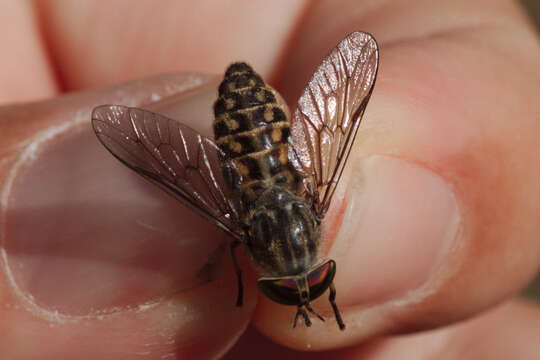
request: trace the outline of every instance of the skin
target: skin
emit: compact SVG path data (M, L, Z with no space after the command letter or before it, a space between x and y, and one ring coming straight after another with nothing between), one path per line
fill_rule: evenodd
M537 96L540 90L540 49L537 35L515 1L394 1L378 2L336 1L271 3L263 12L259 5L162 2L157 9L153 3L120 1L108 5L63 1L5 3L0 40L9 50L0 59L0 132L1 240L0 307L0 347L6 358L148 359L219 358L280 358L389 359L533 358L540 350L533 334L540 333L540 311L537 305L513 299L539 269L540 166L537 160L540 107ZM232 60L247 60L293 105L319 60L346 34L356 29L370 31L379 42L381 57L379 77L344 177L325 221L328 256L337 261L337 301L347 325L345 333L338 330L325 296L312 305L328 319L323 323L314 318L312 328L290 328L295 309L276 305L256 295L256 276L245 256L239 257L244 273L244 307L235 309L236 279L228 256L196 275L226 236L126 170L99 146L88 127L91 108L102 103L118 103L141 106L164 113L208 134L218 77L174 74L107 88L113 84L167 71L221 73ZM325 350L315 356L303 350Z

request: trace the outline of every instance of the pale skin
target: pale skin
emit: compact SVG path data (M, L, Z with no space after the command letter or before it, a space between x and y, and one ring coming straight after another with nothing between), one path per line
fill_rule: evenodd
M0 186L2 191L0 301L0 348L6 358L147 359L215 358L230 350L229 359L273 358L323 359L479 359L528 359L539 353L540 311L537 305L514 299L540 267L540 191L538 154L540 127L540 47L536 33L515 1L395 1L377 2L339 1L264 3L268 8L240 3L203 5L187 2L134 3L122 0L108 5L67 1L5 3L0 41L8 50L0 59ZM312 305L327 321L314 320L311 328L291 326L295 309L271 303L256 294L256 276L245 255L239 259L244 272L244 306L236 309L236 277L228 258L208 283L192 282L192 263L201 267L218 242L226 237L120 166L102 149L88 129L91 108L107 102L141 106L167 114L203 132L208 131L217 78L179 75L149 79L111 89L103 87L159 73L196 71L220 75L231 61L248 60L284 97L291 107L317 64L331 47L353 30L370 31L379 42L381 58L379 76L345 175L325 222L329 256L337 262L336 295L347 328L343 333L336 325L325 294ZM300 353L295 350L326 350L321 354ZM195 94L186 100L186 88Z

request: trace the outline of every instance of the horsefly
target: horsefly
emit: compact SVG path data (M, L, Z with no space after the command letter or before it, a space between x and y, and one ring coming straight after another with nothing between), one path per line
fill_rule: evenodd
M234 63L228 67L218 90L218 97L214 105L214 139L207 138L179 122L145 110L117 105L105 105L95 108L92 114L93 127L98 138L109 151L124 164L163 189L196 212L225 231L232 239L230 247L238 283L237 307L243 304L243 287L241 272L234 252L240 244L244 246L263 277L258 280L258 289L266 297L278 303L297 307L293 327L301 316L307 326L312 325L308 313L324 320L309 304L329 289L329 300L339 327L342 331L345 326L335 301L336 291L333 281L336 273L336 261L323 257L322 223L342 174L375 82L378 65L378 47L373 37L367 33L355 32L346 37L324 58L301 95L296 110L289 119L288 110L278 94L245 62Z

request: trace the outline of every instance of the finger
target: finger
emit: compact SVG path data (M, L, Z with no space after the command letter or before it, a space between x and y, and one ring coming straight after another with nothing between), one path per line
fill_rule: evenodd
M519 291L537 271L540 261L539 223L536 218L540 204L539 164L534 159L538 142L540 108L535 98L540 81L538 41L514 3L500 2L486 8L476 3L408 4L406 22L398 1L381 8L359 9L353 1L338 6L333 2L319 2L312 10L294 40L296 45L282 71L281 88L288 99L294 98L316 64L337 41L360 24L379 39L381 63L377 83L339 191L325 221L329 243L335 240L328 256L337 262L337 302L343 312L347 329L340 333L335 321L317 322L309 329L292 329L290 325L295 310L261 301L253 320L260 331L282 344L301 349L322 349L350 345L377 334L431 328L461 319L495 304ZM337 9L352 16L348 22L325 23L329 13ZM332 313L327 299L320 298L314 304L317 310L332 320ZM435 15L438 21L428 21Z
M0 175L1 199L0 222L2 271L0 275L0 347L7 358L29 359L36 358L118 359L179 357L184 358L215 358L229 348L248 324L255 301L253 282L246 271L244 307L236 308L236 279L228 257L212 261L211 283L197 275L208 264L209 258L226 238L224 234L184 208L159 190L149 185L113 158L98 142L91 130L90 111L94 106L105 103L141 105L172 95L188 94L186 102L210 86L215 93L216 82L212 78L192 75L170 75L103 90L71 95L45 102L0 108L0 127L4 137ZM195 122L206 113L200 112L189 119Z
M39 29L34 10L29 2L7 2L3 4L0 16L0 46L4 49L0 62L0 102L5 103L20 101L27 101L52 96L58 91L52 71L39 33Z
M286 348L271 341L251 327L223 359L225 360L240 360L249 359L270 360L278 358L305 360L333 359L348 360L360 359L371 360L381 360L394 358L415 360L432 359L452 360L471 359L534 359L540 350L536 335L540 332L540 311L537 305L525 302L516 301L498 307L486 313L461 323L440 329L412 335L388 337L345 349L332 350L313 353Z
M105 5L96 3L76 4L69 1L39 2L45 38L66 89L79 89L84 87L115 83L148 75L173 71L196 71L219 73L231 62L242 60L254 64L260 73L266 74L280 55L291 31L302 12L305 1L282 1L269 2L259 1L213 2L209 3L172 1L162 2L157 6L152 2L141 2L134 6L130 1L115 1Z

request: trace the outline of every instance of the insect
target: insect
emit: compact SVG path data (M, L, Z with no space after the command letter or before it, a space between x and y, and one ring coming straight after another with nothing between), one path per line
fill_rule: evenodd
M232 237L230 248L238 283L237 307L242 305L243 289L241 271L236 260L236 248L243 244L263 277L257 283L259 291L268 298L278 303L297 307L293 328L301 316L307 326L312 325L308 312L324 320L309 304L329 289L329 298L339 329L344 330L345 326L335 301L336 291L333 281L336 273L336 262L323 256L322 222L337 187L375 83L378 65L378 46L370 34L355 31L339 43L321 63L301 95L296 111L289 120L288 110L275 90L270 87L246 63L234 63L229 66L218 90L219 94L214 106L214 140L204 136L179 122L145 110L117 105L105 105L95 108L92 114L92 124L98 139L120 161L219 227Z

